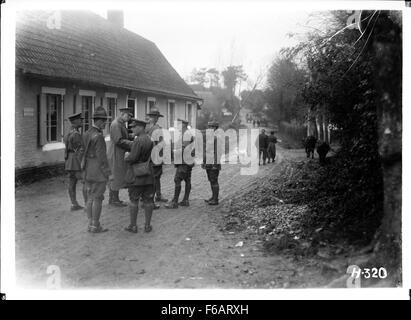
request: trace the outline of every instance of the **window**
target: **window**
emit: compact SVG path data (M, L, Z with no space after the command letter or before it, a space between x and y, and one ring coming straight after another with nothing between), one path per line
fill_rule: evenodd
M108 116L110 117L108 121L109 123L105 130L104 129L104 134L107 135L108 135L110 131L111 123L115 118L116 117L116 113L117 99L115 95L110 95L106 93L106 107Z
M136 100L134 99L128 99L127 102L127 108L131 108L133 110L132 114L133 112L133 118L137 117L136 116L135 111Z
M175 102L173 101L169 101L168 104L168 111L169 127L174 127L175 115Z
M147 98L147 103L146 114L152 111L153 107L154 109L156 104L156 99L151 97Z
M82 113L84 118L83 123L83 132L85 132L89 129L92 124L93 101L93 97L91 96L82 96Z
M80 88L79 92L79 96L81 96L81 111L84 118L83 123L83 129L82 127L83 132L87 131L92 125L92 115L94 111L94 107L96 94L95 91L85 90L81 90Z
M46 94L46 136L47 142L56 142L61 141L62 135L62 96L57 94Z
M62 144L64 125L63 119L64 103L65 88L41 87L41 92L38 96L38 100L37 101L39 110L38 133L38 139L39 145L43 147L44 150L53 145L53 149L57 145Z
M191 103L187 103L187 119L186 119L189 123L191 125L193 121L192 120L192 105Z
M107 97L107 111L108 115L111 119L110 118L111 122L116 116L116 111L117 99L113 97Z

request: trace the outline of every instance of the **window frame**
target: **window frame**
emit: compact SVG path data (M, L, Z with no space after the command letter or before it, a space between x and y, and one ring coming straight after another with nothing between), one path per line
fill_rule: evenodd
M191 101L187 101L186 104L186 119L189 123L191 126L193 122L192 116L193 118L193 103Z
M130 100L134 101L134 118L138 117L137 116L137 106L138 100L137 102L137 97L133 97L128 95L126 97L125 108L128 108L128 101Z
M80 108L83 115L84 117L83 108L83 97L92 97L91 108L89 118L89 129L92 125L93 127L93 120L92 116L94 112L95 108L96 92L91 90L87 90L79 89L78 95L81 97L80 102ZM83 124L82 129L83 133L87 131L85 129L86 121L83 121Z
M155 109L157 102L155 97L147 97L146 102L146 115L151 111L150 108L150 102L154 102L153 108L154 107Z
M111 125L112 122L117 116L118 97L117 93L107 92L105 92L104 97L104 102L103 104L106 110L109 117L111 117L108 122L108 125L104 131L104 135L109 138ZM109 103L110 99L114 99L114 103L113 110L109 109ZM113 113L109 112L113 111Z
M48 144L62 142L64 134L64 101L63 96L59 94L50 93L46 93L46 132L46 140ZM49 99L51 98L55 99L55 110L57 114L56 119L56 123L54 127L51 122L52 122L51 117L49 111ZM52 140L51 136L53 127L57 128L56 129L56 139ZM59 138L60 135L60 140Z
M42 86L38 101L39 105L39 127L38 125L39 144L43 151L58 150L64 148L64 119L65 109L64 100L66 93L66 89L64 88L50 87ZM56 120L60 122L57 126L57 128L60 127L60 130L57 129L57 134L60 134L60 138L56 137L56 141L49 141L47 138L48 133L47 122L48 121L47 116L48 110L47 101L47 95L53 95L60 96L60 103L58 107L60 110L60 119Z
M170 98L167 102L167 124L168 128L174 128L174 123L176 119L175 120L176 110L176 104L175 100L171 99ZM173 113L172 120L173 118L173 123L171 123L171 111L170 104L173 104Z

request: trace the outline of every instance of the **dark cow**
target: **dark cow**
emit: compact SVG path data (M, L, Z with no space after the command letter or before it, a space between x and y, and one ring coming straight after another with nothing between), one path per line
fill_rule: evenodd
M320 164L325 164L326 162L326 156L327 154L330 150L331 149L328 143L323 141L319 141L317 145L317 152L319 156Z
M305 139L304 143L305 149L307 156L308 159L311 155L312 159L314 159L314 153L317 140L317 138L313 136L309 136Z

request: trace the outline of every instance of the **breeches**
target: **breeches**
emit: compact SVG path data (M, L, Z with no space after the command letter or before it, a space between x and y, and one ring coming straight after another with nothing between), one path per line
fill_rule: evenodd
M185 168L182 166L178 166L175 174L174 181L176 186L181 186L181 182L183 181L187 184L185 185L191 185L191 177L192 169L187 167Z
M142 185L140 186L133 186L128 188L130 202L134 204L138 204L141 197L141 200L142 198L144 204L149 204L153 203L154 199L154 186L152 185Z
M100 201L104 200L104 193L106 189L106 182L96 182L86 181L85 184L86 189L87 193L87 199Z

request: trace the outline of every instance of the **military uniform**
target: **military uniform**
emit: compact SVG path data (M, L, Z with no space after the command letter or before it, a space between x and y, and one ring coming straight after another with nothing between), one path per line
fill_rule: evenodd
M87 193L87 213L89 220L89 231L98 233L99 232L106 231L100 225L99 221L101 213L103 200L107 182L111 173L106 152L106 145L103 133L101 129L93 125L84 135L85 154L84 157L84 176ZM104 109L100 107L96 109L93 118L96 120L101 119L105 120L108 118Z
M153 164L154 183L155 195L155 200L157 201L166 202L167 200L162 197L161 190L161 178L163 171L163 165L161 164ZM150 138L151 138L154 131L158 129L162 129L162 127L157 123L152 126L153 127L147 128L146 127L146 132ZM146 115L150 116L159 117L163 117L158 110L152 110L151 112ZM159 142L160 141L156 141L153 143L158 144Z
M154 207L154 179L151 158L151 153L154 145L150 137L145 133L144 128L141 134L135 137L134 141L132 142L131 151L126 155L125 160L127 164L127 169L125 177L125 184L128 188L130 203L130 224L126 229L127 231L137 233L137 219L139 200L142 199L145 211L145 231L150 232L152 228L151 225L151 218ZM130 127L141 126L141 127L145 126L146 122L135 119L132 119L130 123ZM139 164L145 167L146 172L141 175L136 175L136 171L135 166Z
M264 133L260 133L258 137L259 158L259 165L260 163L261 157L263 160L263 165L267 164L266 163L267 155L268 139L267 141L268 136Z
M217 205L219 196L219 184L218 180L219 174L221 170L221 165L218 160L218 147L217 136L214 139L214 159L213 163L206 163L206 159L207 149L205 149L204 156L204 162L202 166L206 171L208 180L209 180L212 192L212 197L204 201L210 205ZM208 124L208 128L213 128L216 130L218 127L218 123L214 121L210 121Z
M184 162L184 150L190 143L194 141L193 137L190 141L182 141L182 147L183 163L179 164L175 164L176 170L174 179L175 187L174 197L170 203L166 205L166 208L173 209L178 208L178 205L185 206L189 206L189 196L191 189L191 175L194 164L188 164ZM182 188L181 184L183 180L185 183L185 189L184 196L183 200L179 203L178 202L179 196ZM183 124L188 125L188 121L179 119ZM186 130L185 129L182 133L183 137Z
M84 146L82 136L79 130L78 125L73 124L76 120L81 120L81 113L77 113L70 116L67 118L72 122L72 127L70 130L65 136L63 141L65 145L65 169L68 174L69 182L68 191L70 199L72 204L71 209L72 211L82 209L83 207L79 205L76 199L76 185L79 180L83 180L81 164L84 153ZM87 199L84 184L83 185L83 192L84 202L86 203Z
M110 129L110 141L111 141L108 154L108 158L112 174L110 182L109 204L117 206L126 206L119 200L119 190L124 186L124 178L126 171L126 165L124 159L125 152L130 150L132 142L129 138L129 134L124 121L121 117L117 117L111 124ZM119 109L122 112L131 112L128 108Z
M276 153L276 148L277 138L273 135L275 134L271 134L267 139L268 146L267 151L268 162L269 164L272 159L273 163L275 161Z

